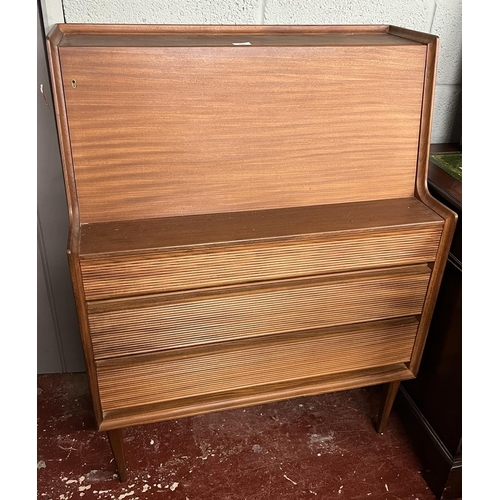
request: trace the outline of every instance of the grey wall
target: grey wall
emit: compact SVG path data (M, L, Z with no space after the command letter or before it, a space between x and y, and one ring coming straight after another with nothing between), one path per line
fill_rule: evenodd
M38 25L37 52L37 203L37 373L67 372L77 372L85 369L69 272L66 255L68 224L67 208L51 91L45 52L44 33L39 18Z
M462 0L184 0L40 0L40 9L43 20L43 28L39 26L39 43L55 23L63 22L74 23L227 24L391 24L434 34L440 36L437 83L431 139L433 143L458 142L461 138L462 36ZM44 53L39 47L38 88L43 81L48 106L38 91L38 211L39 229L38 254L38 373L65 371L80 371L84 369L66 257L67 213L52 103Z

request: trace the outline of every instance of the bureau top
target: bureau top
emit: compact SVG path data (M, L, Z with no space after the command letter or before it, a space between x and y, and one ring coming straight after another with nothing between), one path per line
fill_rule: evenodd
M426 37L421 33L413 39L407 37L410 30L405 30L405 36L401 36L393 27L385 25L317 26L220 26L208 25L196 26L174 25L114 25L62 24L55 27L49 36L54 43L62 47L216 47L261 46L292 47L311 46L409 45L425 43L431 40L433 36Z
M433 88L426 79L435 72L435 36L390 26L206 26L59 24L47 37L69 200L81 223L154 218L404 198L414 196L422 137L426 137L430 114L422 114L432 100Z

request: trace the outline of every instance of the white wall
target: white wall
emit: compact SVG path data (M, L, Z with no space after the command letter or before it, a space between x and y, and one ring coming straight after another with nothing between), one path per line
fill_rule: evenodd
M42 8L47 30L56 22L81 23L220 24L391 24L434 34L440 37L439 63L432 134L432 142L458 142L461 138L461 118L462 0L236 0L42 0Z

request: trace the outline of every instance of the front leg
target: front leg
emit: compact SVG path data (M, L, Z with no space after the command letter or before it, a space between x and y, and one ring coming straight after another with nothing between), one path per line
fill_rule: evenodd
M400 381L395 381L397 382L392 382L385 385L385 392L377 419L376 429L378 433L382 434L385 430L390 413L396 396L401 383Z
M125 457L123 442L122 429L114 429L107 432L108 437L115 461L118 471L120 481L123 482L127 480L127 473Z

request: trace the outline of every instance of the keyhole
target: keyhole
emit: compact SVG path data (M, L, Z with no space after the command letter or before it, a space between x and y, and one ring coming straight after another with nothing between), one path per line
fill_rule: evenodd
M72 81L71 79L71 84L73 88L76 88L77 87L77 83L75 79L73 79Z

